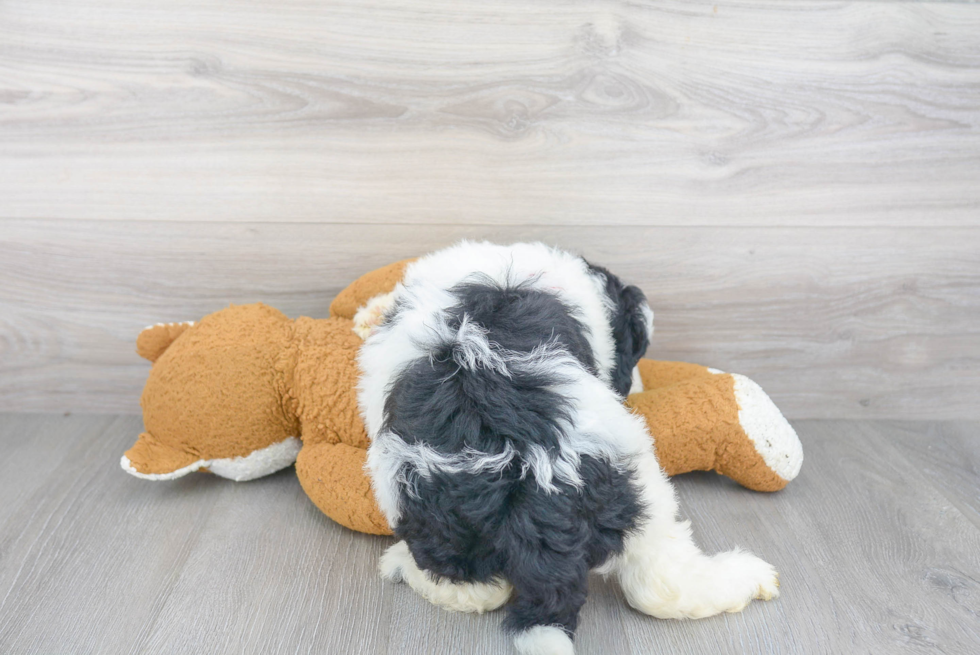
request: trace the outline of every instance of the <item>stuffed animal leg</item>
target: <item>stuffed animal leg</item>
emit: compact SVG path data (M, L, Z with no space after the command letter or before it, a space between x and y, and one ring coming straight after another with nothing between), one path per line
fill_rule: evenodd
M369 478L365 472L366 450L343 443L321 443L304 446L296 461L296 472L301 485L316 507L336 522L358 532L381 535L391 535L391 530L374 497Z
M780 490L799 473L803 457L802 448L796 433L762 389L747 377L723 372L694 364L644 359L638 364L645 391L629 395L627 405L644 417L652 435L659 462L670 476L688 472L713 470L752 490L769 492Z

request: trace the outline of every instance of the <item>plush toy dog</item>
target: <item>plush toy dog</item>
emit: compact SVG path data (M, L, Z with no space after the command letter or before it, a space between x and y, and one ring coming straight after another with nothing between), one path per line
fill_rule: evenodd
M401 279L408 259L364 275L336 296L327 319L291 318L264 304L232 306L204 317L199 323L157 324L140 333L136 351L153 363L141 400L146 430L120 460L124 470L143 479L168 480L202 469L233 480L251 480L295 464L300 483L315 505L332 519L353 530L375 534L392 533L374 498L364 467L368 438L357 406L357 353L389 294ZM802 448L795 432L762 389L748 378L692 364L643 359L638 363L644 391L629 395L627 405L644 417L652 434L658 460L669 476L696 470L714 470L753 490L779 491L800 472Z

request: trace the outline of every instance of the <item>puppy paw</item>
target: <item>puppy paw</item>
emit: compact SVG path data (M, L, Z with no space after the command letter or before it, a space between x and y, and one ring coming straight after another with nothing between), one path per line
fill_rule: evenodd
M407 567L415 567L414 561L405 541L400 541L387 549L380 559L379 564L379 571L382 578L391 582L398 583L403 582L405 578L404 573Z
M620 577L627 599L634 608L658 618L704 618L724 612L740 612L754 599L768 600L778 596L778 575L772 566L754 555L737 550L708 557L702 555L686 560L676 561L657 570L645 571L640 575Z
M772 577L761 583L754 599L769 601L779 596L779 585L778 572L773 571Z
M417 566L406 543L401 541L388 548L381 558L379 564L379 571L383 579L393 582L405 582L419 594L437 606L454 611L481 613L497 609L508 601L512 592L512 587L508 582L498 579L488 583L465 583L435 578Z
M455 583L441 582L439 591L429 598L431 602L449 610L473 613L482 613L495 610L507 603L513 592L512 586L506 581L498 579L490 583Z
M740 612L753 600L770 600L779 596L778 574L773 566L752 554L737 550L717 555L713 560L720 569L717 602L718 609L728 612Z

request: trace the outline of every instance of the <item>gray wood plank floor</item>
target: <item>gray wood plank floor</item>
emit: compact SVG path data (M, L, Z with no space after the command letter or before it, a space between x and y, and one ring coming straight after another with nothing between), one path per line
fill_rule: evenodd
M291 469L261 480L239 484L199 474L169 484L134 480L118 469L118 458L140 429L139 417L0 414L0 617L0 653L388 653L393 654L511 653L511 646L499 629L499 615L459 615L434 608L404 586L382 583L375 571L377 556L391 540L356 534L331 523L306 499ZM740 545L774 563L780 571L783 596L770 603L753 603L744 612L697 621L658 621L630 610L615 585L594 577L577 640L578 653L942 653L964 655L980 652L980 423L924 422L796 421L807 456L801 476L782 492L771 495L751 493L713 474L693 474L676 479L683 510L707 551Z

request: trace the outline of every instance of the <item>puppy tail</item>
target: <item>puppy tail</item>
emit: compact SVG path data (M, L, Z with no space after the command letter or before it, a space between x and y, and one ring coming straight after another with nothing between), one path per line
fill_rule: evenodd
M577 562L569 561L568 555L539 546L529 546L512 559L506 576L514 587L514 593L503 628L514 634L514 646L521 655L574 655L572 639L577 623L579 612L586 599L588 567L583 559Z
M529 628L517 634L514 638L514 644L517 651L522 655L574 655L574 649L572 641L567 632L560 627L556 626L537 625Z

